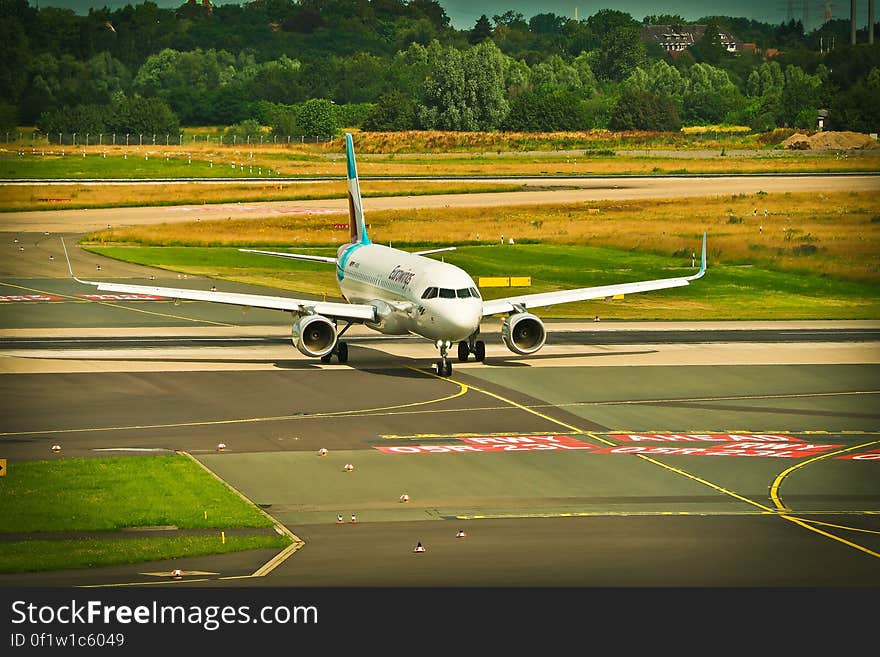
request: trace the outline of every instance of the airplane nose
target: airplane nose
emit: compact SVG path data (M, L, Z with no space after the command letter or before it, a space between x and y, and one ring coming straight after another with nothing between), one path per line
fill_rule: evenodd
M462 339L471 335L478 329L482 314L482 310L479 304L468 303L465 307L463 307L455 314L454 321L455 330L458 336Z

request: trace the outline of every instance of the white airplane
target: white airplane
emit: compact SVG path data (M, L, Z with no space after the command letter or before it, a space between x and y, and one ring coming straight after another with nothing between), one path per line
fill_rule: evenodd
M522 355L533 354L544 346L547 335L543 321L528 310L553 305L684 286L706 273L706 234L703 235L701 266L698 273L688 276L523 295L484 301L472 277L460 267L424 256L456 249L452 247L410 252L372 243L367 235L351 134L346 133L350 242L339 247L335 257L239 249L243 252L335 264L339 289L347 303L329 302L273 296L148 286L80 280L70 273L80 283L96 286L100 291L146 294L178 300L206 301L241 306L288 311L293 316L292 343L302 354L329 362L335 354L340 364L348 361L348 345L341 338L351 325L360 323L383 334L394 335L414 334L432 340L440 352L436 367L438 376L449 376L453 372L448 350L457 342L458 361L466 361L472 353L476 361L485 361L485 343L479 339L481 321L487 316L507 314L502 323L502 341L513 352ZM339 321L347 323L338 331Z

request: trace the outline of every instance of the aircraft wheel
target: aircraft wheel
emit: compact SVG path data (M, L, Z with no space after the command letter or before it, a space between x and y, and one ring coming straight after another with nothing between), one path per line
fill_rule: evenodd
M458 344L458 360L461 362L466 362L470 353L470 349L467 341L462 340Z
M330 363L332 358L333 352L332 354L332 351L321 356L320 359L322 363Z
M347 363L348 357L348 347L347 343L343 342L339 342L337 346L337 355L339 363L343 364Z
M476 341L474 348L474 356L476 361L480 362L484 362L486 354L485 347L485 342L481 341Z

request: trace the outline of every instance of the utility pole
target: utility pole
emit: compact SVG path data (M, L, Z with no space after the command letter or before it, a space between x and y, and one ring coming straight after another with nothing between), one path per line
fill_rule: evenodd
M851 44L854 45L856 44L856 0L851 0L850 9L851 35Z
M868 0L868 43L873 45L874 41L874 25L875 21L874 6L874 0Z

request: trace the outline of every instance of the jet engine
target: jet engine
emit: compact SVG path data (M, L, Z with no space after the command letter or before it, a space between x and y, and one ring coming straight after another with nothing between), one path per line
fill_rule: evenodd
M502 326L502 338L506 346L515 353L522 355L527 355L537 352L544 344L546 340L546 333L544 325L540 318L530 313L520 312L511 315L504 320Z
M337 334L335 326L328 318L320 315L307 315L299 318L292 326L292 343L302 354L312 357L320 357L332 351L337 341Z

